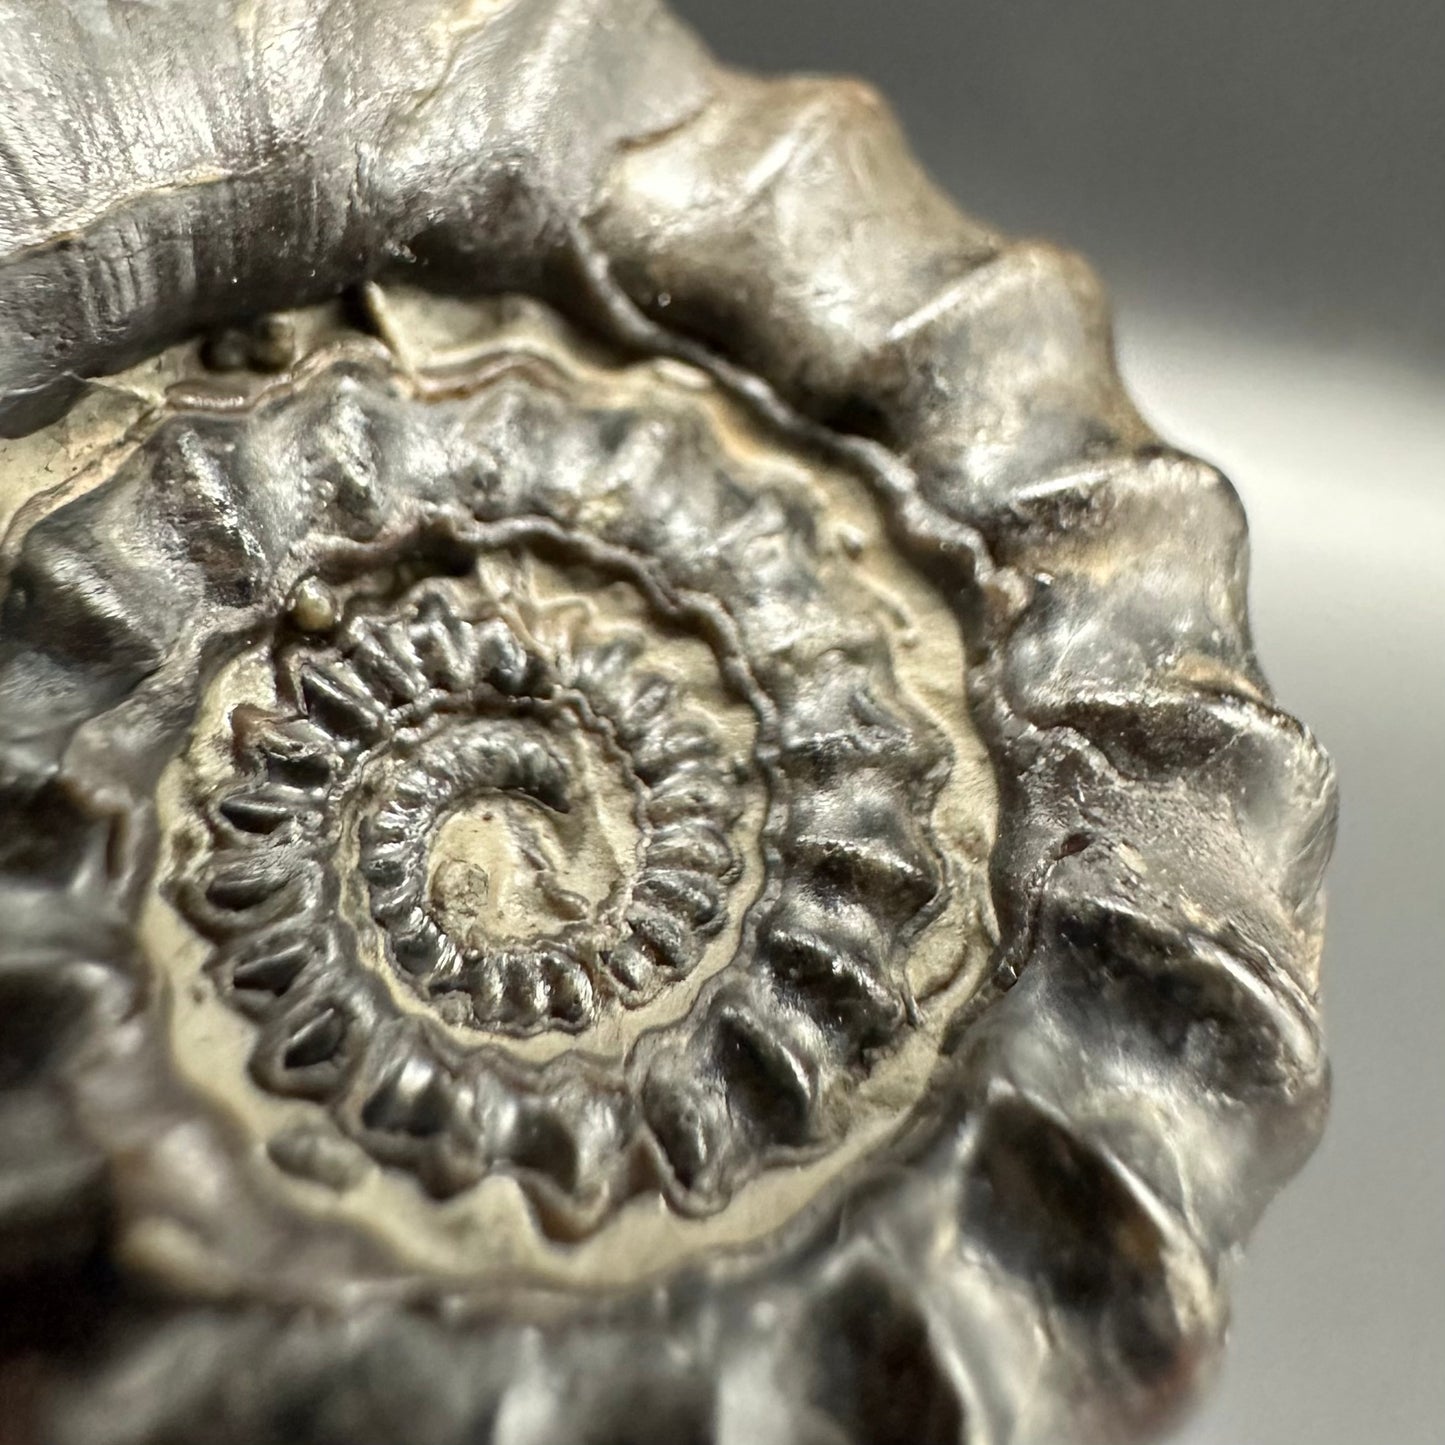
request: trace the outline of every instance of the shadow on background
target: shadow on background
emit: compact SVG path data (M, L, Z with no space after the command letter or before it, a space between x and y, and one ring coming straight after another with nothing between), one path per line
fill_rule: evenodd
M905 0L672 0L725 59L754 68L846 71L866 75L887 93L932 172L971 210L1015 232L1048 236L1086 252L1116 294L1122 367L1147 415L1173 439L1224 467L1243 493L1254 532L1252 606L1259 649L1282 702L1312 723L1340 766L1344 814L1331 882L1325 1001L1336 1083L1333 1117L1317 1159L1269 1212L1236 1283L1236 1334L1221 1385L1184 1438L1185 1445L1437 1445L1445 1418L1445 905L1445 767L1445 252L1445 0Z

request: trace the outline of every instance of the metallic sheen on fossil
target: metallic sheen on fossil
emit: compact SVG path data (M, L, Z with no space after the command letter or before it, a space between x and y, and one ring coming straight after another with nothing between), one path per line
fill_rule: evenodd
M0 1385L7 1442L594 1445L1019 1445L1142 1438L1164 1426L1209 1370L1226 1320L1222 1272L1272 1191L1309 1153L1324 1113L1315 981L1334 782L1313 739L1272 704L1247 637L1244 520L1227 481L1156 439L1118 386L1098 287L1079 262L1044 245L1010 243L958 214L916 169L880 104L853 83L753 79L720 69L650 0L165 0L137 7L0 0Z

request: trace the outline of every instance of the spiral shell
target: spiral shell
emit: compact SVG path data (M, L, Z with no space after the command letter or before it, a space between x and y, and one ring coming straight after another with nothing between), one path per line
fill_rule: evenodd
M702 377L548 359L544 316L524 309L520 321L447 370L445 399L427 374L409 384L352 336L315 349L297 381L264 391L244 413L168 420L136 454L130 498L148 495L172 465L210 469L240 513L263 504L277 476L299 479L309 509L295 520L310 572L253 573L266 635L218 675L180 770L158 889L203 941L221 999L258 1026L246 1070L269 1093L321 1102L343 1136L445 1200L501 1173L521 1181L548 1232L575 1240L636 1194L659 1191L683 1215L714 1213L767 1164L816 1156L849 1132L844 1095L919 1017L917 995L983 969L981 866L991 830L992 781L971 728L953 742L897 674L928 690L940 650L920 648L920 627L956 632L941 603L916 584L930 616L913 616L872 561L888 544L842 525L820 461L753 438ZM934 816L947 789L955 818L974 813L974 843L945 861ZM289 1144L305 1121L283 1127L270 1152L291 1173L338 1152ZM909 970L930 927L941 978ZM531 1054L563 1034L577 1046Z
M878 101L856 85L724 73L649 0L377 0L111 8L17 0L0 90L0 587L0 1141L0 1259L21 1305L64 1280L77 1325L29 1352L21 1431L55 1441L650 1442L1125 1440L1157 1430L1196 1383L1223 1330L1222 1264L1317 1135L1326 1087L1316 1011L1320 881L1334 827L1333 775L1310 736L1272 705L1247 637L1243 517L1227 481L1153 437L1117 384L1099 289L1079 262L1046 246L1010 243L960 216L917 171Z

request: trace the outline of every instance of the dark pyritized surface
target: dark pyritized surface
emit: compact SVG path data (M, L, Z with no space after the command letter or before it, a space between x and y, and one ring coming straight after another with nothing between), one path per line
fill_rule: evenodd
M1008 242L958 215L915 169L879 102L851 83L756 80L721 71L655 6L624 0L94 7L10 2L0 24L0 424L9 437L0 658L0 1264L14 1282L0 1377L17 1438L71 1441L956 1441L1123 1440L1161 1427L1208 1369L1225 1319L1219 1270L1317 1135L1326 1087L1315 1010L1320 878L1334 825L1330 771L1307 733L1273 708L1247 638L1244 521L1227 481L1154 438L1118 387L1098 288L1080 262L1049 247ZM438 888L419 839L476 794L504 797L510 835L561 849L587 758L628 797L635 861L607 892L555 898L557 929L526 945L460 936L452 897L481 898L506 870ZM91 469L27 480L25 446L74 421L111 374L197 335L346 294L351 313L295 346L211 344L168 391L140 391ZM967 894L967 857L940 820L975 730L987 746L998 800L984 840L998 936L988 974L927 998L910 963L942 929L988 945L988 920L946 911ZM969 700L968 727L927 717L903 638L858 604L866 562L926 581L967 659L935 686ZM521 292L566 315L591 341L532 317L510 343L478 342L460 371L408 352L409 324L386 300L400 270L439 307ZM515 1183L551 1260L454 1237L446 1211ZM834 541L790 471L842 470L869 490L877 542ZM562 569L562 588L615 599L565 634L543 628L519 552ZM606 1245L612 1215L645 1206L701 1232L663 1269L642 1229ZM861 1100L913 1038L930 1046L873 1109L895 1127L857 1145ZM185 1025L188 955L153 917L172 905L194 934L197 1024ZM649 659L679 630L700 659L653 686ZM29 1299L63 1290L76 1302L65 1330L29 1326ZM729 1234L747 1193L770 1179L806 1181ZM753 731L715 722L709 668ZM187 1048L219 1076L213 1098L183 1063Z

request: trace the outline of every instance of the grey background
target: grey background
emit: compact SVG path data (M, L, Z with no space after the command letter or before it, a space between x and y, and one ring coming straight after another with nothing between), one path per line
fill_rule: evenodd
M888 93L930 169L972 210L1014 231L1056 237L1088 253L1116 294L1122 366L1145 410L1170 436L1224 466L1244 494L1254 529L1253 610L1258 644L1282 701L1310 722L1337 758L1344 815L1332 879L1325 1003L1336 1076L1333 1118L1318 1156L1268 1214L1235 1281L1235 1339L1220 1385L1182 1437L1186 1445L1437 1445L1445 1439L1445 833L1445 726L1445 79L1445 0L673 0L725 58L752 67L863 73Z

